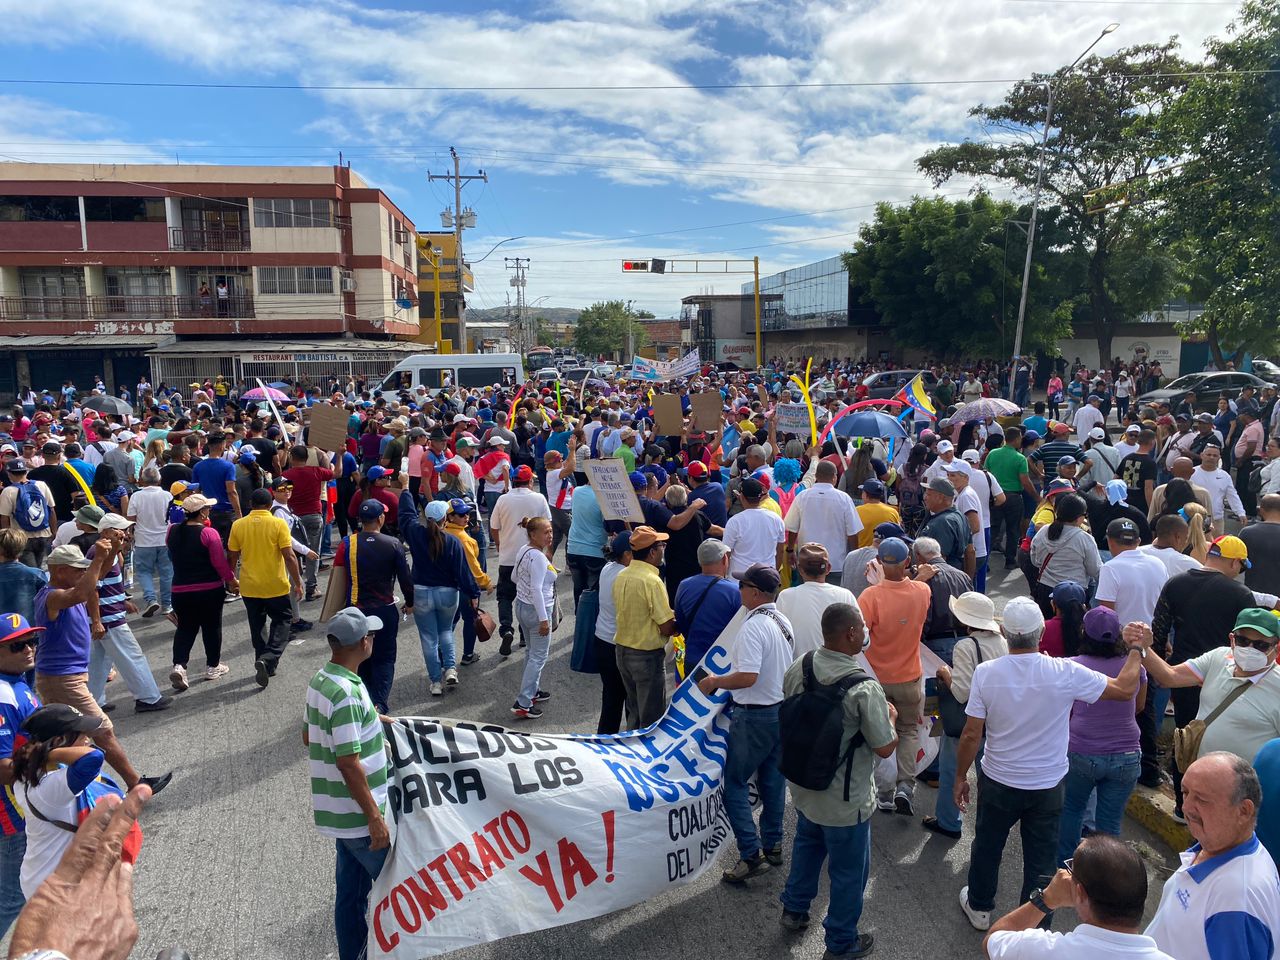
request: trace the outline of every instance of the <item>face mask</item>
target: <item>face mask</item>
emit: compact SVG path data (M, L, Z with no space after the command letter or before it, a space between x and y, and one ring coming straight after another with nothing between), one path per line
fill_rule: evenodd
M1268 666L1269 659L1268 654L1250 647L1235 645L1233 649L1233 656L1235 664L1244 672L1251 673L1263 670Z

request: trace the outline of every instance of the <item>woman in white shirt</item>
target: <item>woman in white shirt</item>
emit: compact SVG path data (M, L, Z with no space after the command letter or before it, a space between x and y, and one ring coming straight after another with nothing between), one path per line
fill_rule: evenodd
M621 731L625 692L617 667L615 652L616 608L613 596L613 587L618 574L631 563L630 533L625 531L613 537L608 549L610 559L601 570L598 588L598 610L595 628L595 654L602 685L600 717L597 730L597 734L615 734Z
M511 711L518 719L535 719L543 715L537 704L550 699L550 694L539 689L540 675L548 657L554 616L556 568L547 559L553 536L551 521L545 517L536 516L523 519L519 525L526 530L529 542L519 550L513 565L513 579L516 585L516 614L526 645L526 661L519 693Z

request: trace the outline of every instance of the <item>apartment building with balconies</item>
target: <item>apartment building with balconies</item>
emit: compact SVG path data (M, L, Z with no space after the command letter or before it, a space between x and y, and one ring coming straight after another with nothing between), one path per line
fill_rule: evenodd
M112 390L154 370L158 358L199 355L202 367L181 367L184 376L237 375L240 357L262 354L254 343L297 343L300 352L364 356L396 353L393 343L417 336L417 235L412 221L380 190L369 186L347 167L0 163L0 396L23 386L55 386L70 376L79 386L101 373ZM199 340L198 352L183 347Z

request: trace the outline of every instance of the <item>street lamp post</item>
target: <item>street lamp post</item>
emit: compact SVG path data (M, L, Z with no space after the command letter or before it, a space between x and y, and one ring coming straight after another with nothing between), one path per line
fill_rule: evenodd
M1031 209L1027 229L1027 244L1009 382L1010 400L1016 396L1015 386L1018 360L1021 352L1030 275L1035 239L1036 222L1047 153L1047 142L1051 125L1055 87L1054 81L1050 79L1047 83L1048 91L1044 129L1040 147L1036 181L1033 192ZM1119 24L1114 22L1107 25L1098 36L1073 62L1062 74L1060 81L1065 80L1075 68L1103 38L1118 28Z

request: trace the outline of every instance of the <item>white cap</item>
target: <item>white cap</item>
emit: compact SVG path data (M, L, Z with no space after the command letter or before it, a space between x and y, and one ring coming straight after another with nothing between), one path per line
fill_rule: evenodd
M115 529L126 530L134 526L134 521L129 520L119 514L111 513L106 513L99 522L97 528L100 531Z
M1028 597L1015 597L1005 605L1002 618L1004 628L1006 633L1018 635L1029 634L1044 628L1044 617L1038 605Z
M936 449L939 454L950 452L954 450L954 447L951 441L945 439L938 442Z
M508 444L506 440L500 436L493 436L488 441L488 446L504 446Z
M975 464L980 462L980 454L978 450L973 448L971 448L964 451L961 456L962 460L970 463Z
M972 469L969 464L962 459L957 459L947 463L942 463L942 469L949 474L963 474L967 476L972 476Z
M1126 435L1131 433L1135 434L1141 432L1141 427L1137 424L1130 424L1124 431Z
M1101 427L1095 426L1088 431L1088 438L1092 440L1106 440L1106 435L1105 430Z

